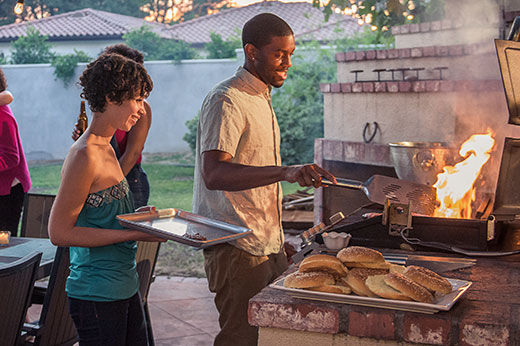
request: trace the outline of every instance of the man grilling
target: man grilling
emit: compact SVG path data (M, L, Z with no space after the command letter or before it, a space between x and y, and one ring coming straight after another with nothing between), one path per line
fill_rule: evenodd
M253 229L253 234L230 243L221 244L204 249L205 269L211 291L216 293L215 303L218 310L221 330L215 340L214 345L257 345L258 330L248 324L247 311L250 299L287 269L287 258L283 250L284 239L281 223L281 181L297 182L302 186L320 187L322 177L335 181L333 174L316 165L281 166L280 153L280 133L276 117L271 104L271 89L283 86L295 47L293 31L285 21L273 14L263 13L252 18L243 27L242 38L245 60L243 67L239 67L234 76L216 85L206 97L202 105L197 135L193 209L194 213Z

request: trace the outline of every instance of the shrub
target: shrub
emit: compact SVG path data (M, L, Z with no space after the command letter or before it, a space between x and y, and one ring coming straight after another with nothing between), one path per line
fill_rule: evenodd
M210 35L211 42L206 44L205 49L209 52L208 59L217 59L232 58L236 57L236 49L241 48L241 41L238 37L234 37L225 41L220 35L213 32L211 32Z
M199 111L196 116L192 119L185 122L186 127L188 128L188 132L184 133L183 140L188 143L189 146L193 153L195 153L196 147L196 139L198 124L199 119L200 115L200 111Z
M142 52L146 60L174 60L178 61L184 59L192 59L196 57L196 51L186 43L182 41L171 40L162 38L151 30L148 26L143 25L140 28L132 30L122 36L127 45Z
M89 55L83 51L79 51L74 48L74 54L67 54L54 57L56 58L52 61L52 65L54 68L54 74L57 78L62 80L65 86L68 86L74 75L75 68L79 62L88 62L93 59Z
M22 36L12 43L11 58L11 62L14 64L27 64L50 63L54 57L54 53L51 52L51 45L48 41L48 36L44 35L40 35L40 31L31 26L27 26L26 36Z

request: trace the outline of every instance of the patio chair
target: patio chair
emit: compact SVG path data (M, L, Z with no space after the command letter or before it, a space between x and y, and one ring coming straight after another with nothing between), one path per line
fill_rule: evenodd
M22 217L22 222L20 236L24 237L41 238L49 238L48 232L48 228L47 228L52 205L56 196L51 194L47 194L27 193L24 202Z
M153 333L147 301L147 299L151 283L153 282L155 278L153 274L160 246L160 242L146 242L138 241L138 247L136 256L137 270L139 277L139 290L143 303L150 346L154 345Z
M36 252L3 266L0 270L0 341L2 345L17 345L21 340L21 334L22 328L29 304L33 289L37 270L39 266L42 254L41 252Z
M26 334L25 343L27 345L49 346L53 345L73 345L78 339L77 332L68 309L68 301L65 289L66 280L70 272L69 267L70 263L69 254L69 248L63 247L58 247L51 272L48 284L45 290L40 291L43 296L43 302L39 320L31 323L25 323L23 329Z

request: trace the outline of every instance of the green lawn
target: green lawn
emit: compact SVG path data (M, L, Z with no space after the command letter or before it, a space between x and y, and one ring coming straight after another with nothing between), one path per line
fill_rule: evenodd
M188 211L192 211L193 176L194 168L181 161L181 165L172 164L172 156L158 158L154 157L146 160L151 163L144 163L143 167L148 176L151 190L149 204L161 208L175 208ZM194 250L194 248L170 241L162 244L156 268L155 274L204 277L203 261L202 252ZM29 166L32 183L32 192L56 194L59 186L61 164ZM284 194L295 193L300 187L296 184L284 183L282 185Z

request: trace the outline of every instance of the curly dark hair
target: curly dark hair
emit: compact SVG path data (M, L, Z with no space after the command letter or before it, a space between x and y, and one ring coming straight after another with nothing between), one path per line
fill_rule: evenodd
M94 112L104 112L107 101L107 98L112 101L120 104L124 101L140 97L145 98L149 95L153 88L153 83L146 70L143 65L138 63L119 54L102 54L94 61L88 64L80 78L80 84L83 88L81 97L87 100L90 108Z
M2 92L6 90L7 88L7 81L4 74L3 70L0 67L0 92Z
M130 47L126 44L120 43L121 44L117 44L109 46L108 46L104 49L103 54L110 54L114 53L119 54L136 62L140 64L144 64L144 58L143 54L139 51Z

